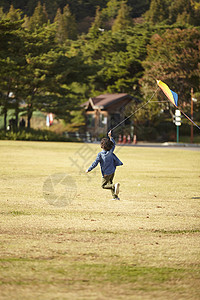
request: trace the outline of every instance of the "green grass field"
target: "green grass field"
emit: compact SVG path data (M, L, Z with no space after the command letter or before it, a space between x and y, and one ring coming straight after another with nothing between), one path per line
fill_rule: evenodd
M101 176L99 166L87 175L85 171L95 158L100 149L99 145L75 143L57 143L10 141L0 141L1 178L0 225L1 236L0 243L0 299L7 299L133 299L199 299L200 295L199 277L200 215L200 152L185 149L155 148L117 147L116 153L125 165L117 168L115 180L121 183L120 201L111 201L111 191L101 189ZM59 178L67 178L62 183Z

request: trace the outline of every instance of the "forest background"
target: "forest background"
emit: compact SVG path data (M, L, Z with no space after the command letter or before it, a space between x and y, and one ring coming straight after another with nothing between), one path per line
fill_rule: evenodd
M53 128L58 132L65 130L77 131L84 127L85 121L79 105L90 97L105 93L128 93L139 100L128 109L129 114L135 110L149 99L156 89L156 79L160 79L169 85L171 89L178 93L180 107L190 115L191 99L191 89L193 89L194 107L194 119L198 123L200 119L200 0L131 0L127 1L111 0L84 1L80 0L51 0L47 1L19 0L10 1L0 0L0 101L1 127L0 138L31 139L37 135L36 131L31 133L31 120L35 112L54 113L62 123L62 128ZM163 94L158 91L152 100L156 100L134 115L134 129L140 139L153 140L165 140L174 138L175 126L173 122L174 109L168 102L164 102ZM27 119L25 134L20 131L18 127L20 117L25 115ZM16 123L14 132L7 132L8 120L11 116L15 117ZM189 135L190 125L187 120L183 120L182 135ZM195 128L194 134L199 135ZM47 134L46 139L51 139Z

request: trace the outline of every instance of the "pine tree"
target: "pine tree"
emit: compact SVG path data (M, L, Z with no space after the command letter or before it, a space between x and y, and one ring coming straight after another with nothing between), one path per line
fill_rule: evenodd
M54 19L54 23L56 24L56 41L60 44L62 44L64 41L64 34L65 36L64 32L63 21L63 17L61 11L60 7L59 9L58 7L56 15Z
M118 12L117 18L116 18L112 27L112 32L116 32L122 30L124 30L133 25L133 23L130 17L130 8L127 6L126 2L122 2L120 8Z
M48 16L46 10L45 5L44 3L43 7L39 1L38 4L35 9L32 17L30 17L29 28L32 32L33 31L37 28L41 27L42 26L48 22Z
M58 8L54 19L54 23L60 23L62 15L61 9L59 8Z
M69 5L66 5L63 10L63 20L64 26L66 29L66 39L76 39L77 35L77 26L76 21L74 15L72 15L70 10Z
M169 6L168 2L165 1L167 0L152 0L151 3L149 11L146 12L146 17L147 21L149 21L154 24L165 21L168 18L169 14Z
M19 9L15 9L13 5L11 5L9 11L6 16L9 20L13 21L13 22L21 20L22 11Z
M28 16L26 14L23 19L24 23L23 21L22 27L28 29L29 28L29 24L30 20Z
M103 25L102 16L99 5L96 10L96 15L93 23L92 24L92 25L89 30L89 34L90 36L95 38L98 37L101 32L101 30L104 30L103 26L101 25Z
M172 24L176 22L182 24L187 24L185 23L191 24L195 24L195 9L192 1L190 0L175 0L177 1L173 1L170 7L169 18Z
M108 19L112 19L116 17L118 12L120 8L121 2L121 0L109 0L107 4L107 7L102 10L102 14L106 16Z
M0 20L1 20L5 19L6 15L3 11L3 7L0 7Z
M77 35L77 27L76 23L75 18L71 13L68 5L64 7L63 14L61 13L61 9L59 8L54 19L54 23L56 24L56 39L59 44L63 44L68 39L76 39Z
M194 25L196 26L200 26L200 3L198 3L196 2L194 6L194 14L195 12Z

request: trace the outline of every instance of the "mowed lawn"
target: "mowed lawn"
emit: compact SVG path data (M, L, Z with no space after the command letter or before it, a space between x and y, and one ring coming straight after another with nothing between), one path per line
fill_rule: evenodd
M200 227L200 152L184 149L160 148L116 147L116 153L125 165L117 168L114 182L120 182L121 186L120 201L111 201L111 191L101 189L101 176L99 166L87 175L85 171L93 161L100 149L98 144L6 141L0 141L0 184L1 188L0 215L0 299L154 299L200 299L199 271Z

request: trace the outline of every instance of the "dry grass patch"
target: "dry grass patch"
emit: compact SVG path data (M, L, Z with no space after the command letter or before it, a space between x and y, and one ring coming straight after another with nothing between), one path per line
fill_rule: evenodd
M80 156L82 144L0 141L1 163L0 180L1 186L0 219L1 236L0 241L1 250L0 265L1 269L0 284L3 299L166 299L199 299L200 293L198 285L199 271L199 244L200 160L199 152L186 150L122 147L117 154L125 165L117 169L116 178L121 184L121 201L110 201L110 192L100 189L101 177L99 170L87 176L84 172L99 151L99 145L89 145L90 157L84 162ZM53 174L69 174L77 183L77 190L70 205L58 207L49 204L44 198L43 187L45 180ZM73 157L79 163L79 167L71 162ZM70 195L66 189L65 198Z

